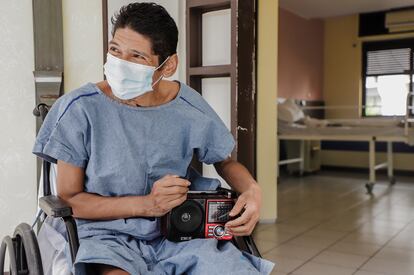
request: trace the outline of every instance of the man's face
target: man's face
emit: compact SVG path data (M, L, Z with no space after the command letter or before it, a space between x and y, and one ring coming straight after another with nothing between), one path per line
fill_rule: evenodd
M108 52L116 57L130 62L151 66L157 67L159 62L158 56L153 54L151 40L127 27L117 29L112 40L109 43L109 47Z
M117 29L112 40L109 43L109 47L108 52L114 56L123 60L139 64L156 67L159 67L159 56L154 54L152 50L152 43L148 38L127 27ZM172 76L175 72L177 67L178 61L177 55L173 54L161 68L154 72L153 78L153 82L157 81L161 76L168 77Z

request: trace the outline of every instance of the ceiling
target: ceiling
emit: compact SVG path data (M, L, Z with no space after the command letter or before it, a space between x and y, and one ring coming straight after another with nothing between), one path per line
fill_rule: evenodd
M279 0L280 6L281 7L307 19L332 17L344 15L356 14L366 12L378 11L404 7L414 6L414 0Z

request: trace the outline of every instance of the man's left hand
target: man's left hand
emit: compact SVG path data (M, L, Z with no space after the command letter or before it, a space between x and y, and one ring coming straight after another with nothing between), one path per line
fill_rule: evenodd
M241 216L237 218L226 223L225 228L226 226L227 230L235 236L243 236L250 235L259 219L261 203L261 190L260 186L256 183L254 183L245 191L239 196L234 207L229 213L230 217L234 217L241 213Z

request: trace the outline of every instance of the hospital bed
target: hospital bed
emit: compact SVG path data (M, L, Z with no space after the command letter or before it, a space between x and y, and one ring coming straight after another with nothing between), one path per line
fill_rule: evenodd
M393 143L398 142L406 143L411 146L414 145L414 128L412 124L414 120L412 116L414 108L412 104L414 97L414 93L410 92L407 97L406 113L404 118L387 120L383 119L372 119L332 120L320 120L308 119L308 124L305 117L304 123L279 121L278 126L278 145L283 140L295 140L300 142L299 156L289 159L279 160L279 166L295 163L299 163L299 173L303 175L304 169L305 141L315 140L320 141L352 141L367 142L369 145L369 179L365 186L369 194L372 194L373 189L376 182L376 170L387 168L387 174L391 184L395 184L395 178L393 172ZM375 146L377 142L386 142L387 146L386 161L382 163L376 163L376 153ZM310 107L308 109L314 109L319 107ZM326 107L320 107L321 108L326 109Z
M22 223L17 226L12 236L5 236L2 240L0 247L0 275L10 274L46 275L63 275L70 274L70 269L64 252L66 241L69 245L70 259L74 263L79 246L79 241L77 231L77 227L71 207L59 198L56 194L56 165L43 160L39 189L39 208L33 224ZM232 241L235 246L240 250L258 257L262 257L253 240L252 236L244 236L242 237L234 237ZM47 235L50 231L41 229L51 227L44 221L47 219L52 220L61 221L62 233L66 233L66 237L58 240L58 235ZM48 106L44 104L39 104L34 111L34 115L42 117L42 122L48 113ZM39 238L42 232L43 238L50 246L50 251L44 251L39 248ZM9 260L9 273L4 272L6 252L8 252ZM34 229L37 224L42 225L37 236L36 235ZM54 259L44 259L44 255L50 255ZM61 246L60 251L55 247ZM60 243L63 239L64 243Z

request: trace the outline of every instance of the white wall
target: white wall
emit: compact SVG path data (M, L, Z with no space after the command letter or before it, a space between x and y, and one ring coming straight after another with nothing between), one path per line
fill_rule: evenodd
M62 0L63 29L64 49L64 88L65 92L69 92L83 85L88 82L97 82L103 80L103 40L102 17L102 9L101 0Z
M22 221L32 223L36 208L36 164L35 157L30 153L34 142L36 125L32 112L35 106L35 91L33 74L34 66L34 55L33 34L32 1L28 0L0 0L0 35L1 39L0 46L0 93L1 97L0 104L0 238L7 234L12 234L15 226Z
M221 65L226 65L231 63L231 9L227 9L205 13L202 17L202 66ZM208 78L202 80L202 94L204 99L208 102L223 121L229 130L231 130L231 79L228 77L222 77L220 78ZM218 178L221 182L223 187L229 188L228 184L217 173L214 166L203 164L203 176L213 178Z
M0 10L2 14L0 18L0 35L1 39L0 48L0 65L0 89L2 97L0 103L0 237L11 233L16 225L22 221L32 223L36 209L36 158L31 152L35 137L36 125L32 111L35 106L35 90L33 77L34 59L32 1L28 0L1 0L0 5ZM102 79L102 13L100 0L87 1L79 0L63 0L64 55L65 69L65 91L70 91L88 82L95 82Z

